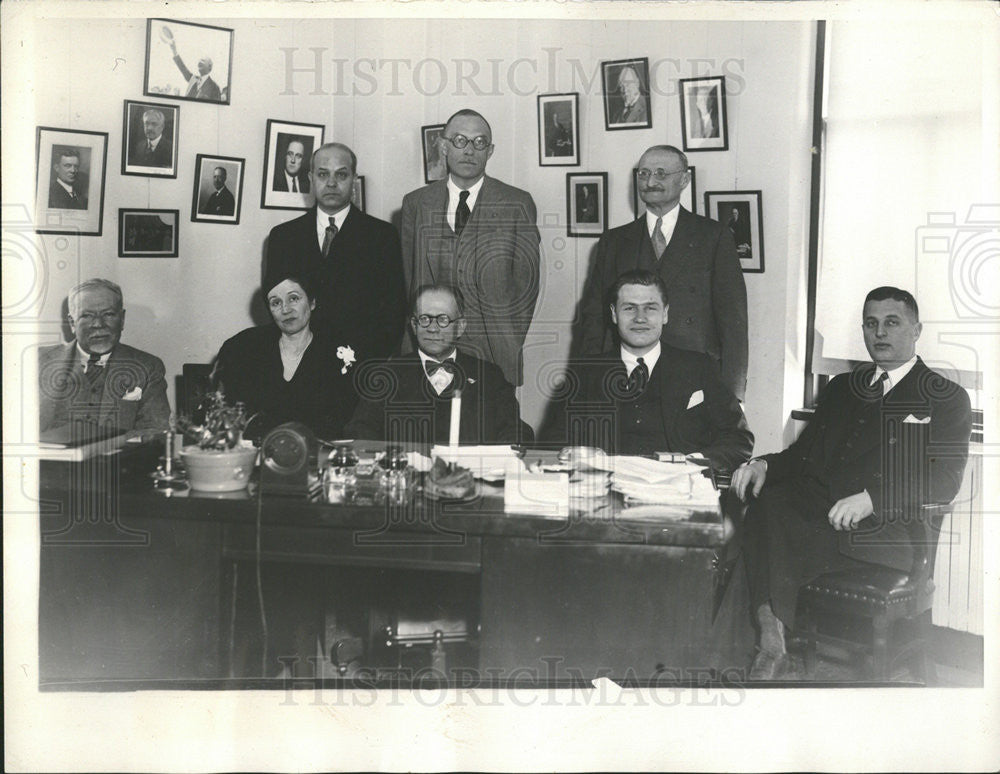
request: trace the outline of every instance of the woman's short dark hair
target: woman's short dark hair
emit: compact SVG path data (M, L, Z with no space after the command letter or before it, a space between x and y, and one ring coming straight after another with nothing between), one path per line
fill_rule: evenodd
M293 269L286 269L288 270L277 271L268 274L263 285L263 294L266 301L268 295L277 285L286 280L292 281L298 284L302 289L310 302L314 301L316 297L316 289L317 285L315 279L310 272Z

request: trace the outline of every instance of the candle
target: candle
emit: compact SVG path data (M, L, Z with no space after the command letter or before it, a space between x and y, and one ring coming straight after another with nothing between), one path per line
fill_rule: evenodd
M457 463L457 449L459 445L460 429L461 393L461 389L456 389L453 394L451 405L451 412L449 432L449 442L451 461Z
M174 435L173 431L168 429L164 435L164 470L165 474L170 475L172 472L172 463L174 440Z

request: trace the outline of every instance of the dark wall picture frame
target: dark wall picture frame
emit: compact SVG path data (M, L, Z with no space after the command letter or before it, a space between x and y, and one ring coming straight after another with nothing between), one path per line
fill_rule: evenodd
M693 166L688 166L690 181L687 187L681 192L680 199L680 204L690 212L696 213L697 196L696 191L696 168ZM639 196L637 172L638 174L638 167L632 169L632 197L633 210L637 218L644 209L644 205Z
M265 151L263 162L263 177L261 189L261 207L265 209L307 209L312 206L315 200L309 175L312 156L315 150L322 146L326 129L323 125L269 119L266 126Z
M648 58L629 59L601 62L605 124L605 130L642 129L652 127L652 116L650 100Z
M580 166L579 143L579 95L575 93L541 95L537 96L538 121L539 166Z
M362 212L366 212L365 179L364 175L357 175L354 180L352 190L351 203Z
M39 233L101 236L102 229L108 137L108 133L38 126L36 132L36 176L35 231Z
M706 215L727 226L733 234L736 244L738 256L744 273L764 273L764 253L762 207L762 191L756 191L717 191L705 193L705 201Z
M146 54L143 94L147 96L229 105L231 94L231 76L234 34L232 29L161 18L151 18L147 20L146 41Z
M118 257L178 257L179 210L166 209L137 209L119 208L118 213Z
M595 173L567 173L566 180L567 222L567 235L575 237L600 237L607 229L608 197L608 172Z
M245 163L245 159L212 155L198 154L196 158L191 217L192 222L218 223L235 225L239 223L240 217ZM225 170L225 175L216 176L216 169Z
M122 151L121 174L151 177L176 178L177 172L179 133L179 105L125 100L123 111Z
M683 79L679 80L680 92L681 122L683 148L685 152L728 150L728 139L725 76L708 77Z
M444 179L447 175L446 159L440 148L440 141L443 136L445 124L421 126L421 136L425 183L429 183Z

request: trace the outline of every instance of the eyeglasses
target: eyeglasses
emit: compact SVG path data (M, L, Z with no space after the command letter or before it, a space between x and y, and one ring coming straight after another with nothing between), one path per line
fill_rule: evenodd
M83 312L75 318L77 323L87 326L94 325L99 318L104 325L108 326L114 323L121 317L121 311L107 311L99 314L87 312Z
M451 137L445 137L454 147L460 150L465 148L471 142L475 150L481 151L487 149L491 144L490 139L484 135L480 135L470 140L470 139L461 134L457 134Z
M428 328L433 320L436 322L441 329L446 328L461 318L452 319L446 314L431 316L424 314L411 318L422 328Z
M637 170L637 177L641 180L648 180L651 176L657 180L664 180L673 175L685 172L687 169L681 169L668 172L662 168L658 168L654 170L644 168Z

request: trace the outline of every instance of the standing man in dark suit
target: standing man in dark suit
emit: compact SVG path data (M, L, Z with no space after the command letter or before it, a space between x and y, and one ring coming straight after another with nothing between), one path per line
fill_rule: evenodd
M460 349L499 366L510 384L522 384L522 347L533 316L539 288L539 234L536 224L536 207L529 193L484 175L494 149L490 125L479 113L465 108L449 118L439 143L449 171L448 177L411 192L402 199L402 251L408 291L411 295L423 284L449 284L458 288L465 299L467 325Z
M398 233L392 225L362 212L351 204L351 195L357 171L357 159L351 148L339 143L329 143L314 151L309 174L311 185L316 197L316 206L300 217L272 228L266 248L265 277L272 272L304 270L317 279L316 308L313 317L313 325L327 334L335 345L352 347L359 362L372 358L384 358L397 351L406 316L406 303Z
M362 389L361 400L344 432L352 438L444 444L449 440L452 396L461 390L460 430L459 441L464 444L526 443L533 439L531 428L520 420L518 403L513 388L504 378L498 367L458 350L456 346L467 328L461 293L448 285L427 285L417 291L410 323L417 342L417 352L383 362L369 362L360 372L357 382L370 388Z
M661 278L648 270L632 270L620 276L612 288L610 313L622 344L601 355L571 361L567 381L550 413L551 421L541 435L545 445L599 447L610 453L646 455L661 452L704 455L717 472L730 472L750 457L754 440L737 399L721 381L715 364L704 354L678 349L661 342L662 329L668 318L667 291Z
M289 141L285 154L284 164L276 168L273 178L272 190L299 193L310 193L310 184L308 175L302 167L305 155L305 146L302 141L295 139Z
M165 116L161 111L154 109L148 109L143 114L143 120L144 138L133 145L129 164L151 167L170 167L172 162L172 147L170 139L164 136Z
M748 358L748 335L746 287L730 230L715 221L688 212L679 203L680 194L690 181L686 155L672 146L664 145L650 147L640 158L638 168L639 194L646 206L646 213L634 222L608 231L599 239L596 260L587 279L580 310L580 323L574 337L574 355L602 353L613 342L612 327L609 323L607 292L621 273L638 268L654 271L665 281L671 303L671 313L662 340L677 348L705 353L719 364L725 385L742 401L745 395Z
M39 354L40 439L64 443L126 432L157 431L168 429L170 410L167 398L163 363L155 356L120 343L125 317L120 286L105 279L90 279L74 287L69 294L69 319L75 338L73 342L43 348Z
M751 601L760 631L760 647L749 674L751 679L780 679L787 663L783 629L793 624L799 586L828 571L857 569L871 562L909 572L913 560L907 525L919 517L922 504L951 502L961 486L971 429L970 399L960 386L928 368L914 352L921 329L916 301L909 292L893 287L879 287L867 294L862 321L865 345L873 361L832 379L821 396L815 414L797 440L781 453L756 458L735 471L731 488L743 499L751 498L744 538L744 554L750 581Z
M64 209L87 209L87 193L78 184L80 165L80 155L78 149L71 147L60 146L54 149L55 162L53 166L53 176L50 182L48 204L49 208Z
M213 185L215 190L208 198L200 210L202 214L228 216L234 215L235 210L235 198L230 190L226 187L227 173L226 169L222 167L216 167L213 171Z

